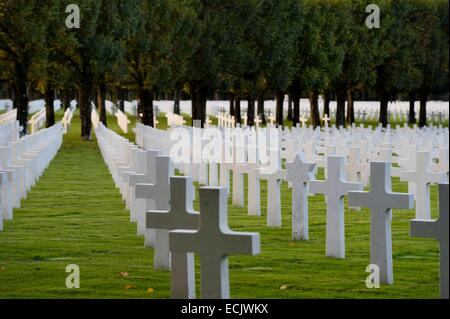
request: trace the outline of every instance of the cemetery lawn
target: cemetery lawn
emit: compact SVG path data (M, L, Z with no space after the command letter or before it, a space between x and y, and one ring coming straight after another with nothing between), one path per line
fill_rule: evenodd
M170 277L168 272L153 272L153 250L143 248L143 238L136 236L136 225L129 222L129 215L118 191L115 187L95 141L82 143L80 139L80 124L77 112L59 153L18 210L14 210L14 221L5 221L4 232L0 233L0 298L138 298L149 299L170 297ZM310 197L310 240L305 242L291 242L290 193L285 182L282 187L283 227L276 230L266 227L266 187L261 183L262 218L246 216L246 208L229 207L229 224L233 230L257 232L261 234L261 254L257 256L231 256L229 261L231 298L439 298L439 247L433 240L409 238L409 221L414 218L414 211L394 210L392 227L393 239L394 285L368 290L365 284L370 253L370 215L368 210L346 212L346 231L347 259L338 260L325 257L325 204L322 196ZM68 264L77 264L81 270L81 289L67 289L65 283L67 274L65 270ZM432 187L432 217L437 218L437 190ZM408 186L395 180L393 185L394 191L406 192ZM109 117L109 127L119 132L113 117ZM197 259L197 291L200 277ZM160 127L165 127L164 119L160 117ZM132 131L127 137L134 140ZM56 117L63 116L61 110Z

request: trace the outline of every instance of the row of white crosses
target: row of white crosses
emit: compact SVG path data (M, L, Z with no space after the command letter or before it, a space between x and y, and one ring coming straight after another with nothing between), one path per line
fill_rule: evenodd
M193 210L194 189L191 177L175 177L172 162L169 156L161 155L166 150L141 150L99 123L95 131L100 149L114 179L126 201L130 200L131 220L138 222L138 234L144 233L146 246L154 247L154 270L171 270L172 298L195 298L195 276L194 253L200 257L202 267L201 294L202 298L229 298L228 254L258 254L260 249L259 234L233 232L228 228L227 215L227 189L220 187L206 187L200 189L200 215ZM139 143L150 147L145 131L149 129L137 126L136 131Z
M46 109L44 108L42 108L32 116L28 122L28 123L30 127L30 133L33 134L45 126L46 118Z
M312 181L311 183L319 186L334 183L341 186L346 185L351 189L361 189L363 180L369 181L370 174L367 170L369 163L378 160L384 160L385 169L391 170L392 150L388 151L387 147L394 148L386 143L395 139L399 142L406 134L418 135L421 143L429 144L423 135L423 131L403 131L399 129L399 133L387 132L379 130L368 134L368 130L353 127L349 130L337 130L333 128L328 131L329 135L338 135L337 137L323 136L323 132L298 130L293 133L302 133L309 137L314 137L318 142L325 143L335 143L346 147L345 140L346 138L360 147L358 153L358 147L351 147L349 151L340 151L340 153L348 154L348 163L344 165L344 157L336 157L328 150L326 156L327 167L332 170L332 174L327 175L327 182ZM340 192L338 186L333 193L333 187L323 187L319 192L325 193L329 202L327 218L327 255L340 258L345 257L345 243L343 229L342 197L348 192ZM269 198L268 225L277 227L281 225L281 212L279 208L279 185L285 173L278 167L275 171L264 175L264 168L257 178L266 178L269 183ZM380 233L378 240L374 240L372 254L374 260L383 259L385 263L379 262L386 283L389 283L392 276L392 260L390 230ZM293 238L307 239L307 216L305 200L293 203L297 208L293 213ZM239 182L246 171L241 165L233 165L232 170L237 182L233 194L233 204L243 206L243 188ZM305 191L305 185L309 181L290 179L291 174L288 173L286 179L291 182L295 192ZM374 234L378 234L379 225L388 221L389 213L385 219L374 213L372 229ZM394 196L398 195L402 198L407 198L408 203L399 208L411 208L411 194L391 194L390 189L387 185L384 189L386 194ZM314 150L314 145L307 143L304 148L306 156L317 162L320 157L306 152ZM223 172L221 164L221 185L223 180L228 187L227 175L230 169L227 163ZM444 162L445 158L439 157L439 165L433 165L434 169L446 169L448 174L448 156L446 166ZM354 162L358 163L357 156L362 157L359 161L360 167L352 172L348 169L354 166L349 163L352 156ZM249 196L249 207L255 207L253 214L258 215L258 203L250 204L250 199L259 198L259 196ZM310 180L316 164L310 162L306 174ZM438 136L436 144L441 143L439 135L441 131L435 129L424 133ZM347 175L353 176L354 183L350 184L345 181L344 167L347 167ZM249 192L259 193L259 188L255 187L249 187ZM351 202L350 206L369 206L372 204L363 205L357 202ZM372 178L373 189L380 189ZM327 145L324 150L333 149L331 145ZM252 167L249 171L257 169L257 167ZM306 198L306 196L298 196L298 198ZM401 153L398 147L395 151ZM357 144L359 138L362 143ZM277 152L274 152L275 156L279 156ZM226 173L222 179L222 172ZM396 208L393 203L391 208ZM431 150L435 153L432 145ZM389 200L384 203L390 204ZM383 181L390 184L390 173L389 182ZM332 209L333 204L336 210ZM430 183L425 180L425 184ZM259 184L255 182L249 184ZM391 261L386 256L390 256ZM368 145L371 147L363 147Z
M65 133L67 133L70 127L76 107L75 105L71 105L70 107L65 110L63 117L61 121L63 128Z
M1 185L0 200L1 204L0 209L0 230L3 230L3 219L8 220L13 220L13 208L20 208L21 199L26 198L27 193L42 175L45 170L58 151L62 143L63 128L60 122L51 127L40 131L34 134L27 135L19 139L18 136L19 127L18 122L14 122L7 126L15 125L15 129L9 141L2 140L0 144L0 165ZM0 131L4 130L1 124Z
M333 156L337 149L331 145L325 147L324 160L315 158L314 163L307 163L297 158L297 169L305 179L296 179L294 172L288 172L286 180L293 184L295 194L293 203L293 238L307 239L307 220L306 182L312 179L312 174L316 165L323 162L328 163L322 166L333 173L324 181L310 181L311 187L310 193L321 193L327 196L327 255L333 257L344 258L345 254L343 197L351 191L361 190L369 181L369 177L374 174L382 179L383 184L372 176L372 185L374 202L363 203L356 200L351 201L350 206L374 208L372 206L379 202L391 207L381 207L381 211L388 211L392 208L412 209L414 197L410 194L399 194L391 193L390 186L392 154L393 150L384 145L377 146L371 145L372 149L369 153L368 148L360 147L351 147L346 151L340 151L349 156L345 166L345 156ZM412 171L408 167L396 169L404 179L410 181L419 188L416 197L416 217L429 220L429 183L445 183L448 179L448 154L448 146L443 153L441 149L436 155L439 162L432 165L429 152L414 152L416 167ZM386 228L390 225L389 213L385 217L373 208L372 224L372 233L377 235L372 235L372 257L380 267L383 275L382 282L392 283L392 248L390 229ZM281 219L279 199L279 182L284 174L279 169L265 176L268 181L268 225L276 227L281 226ZM242 175L245 171L242 164L236 164L232 169L235 182L233 189L233 204L243 207L242 184ZM381 174L379 164L375 160L383 160L381 167L390 174ZM260 197L249 194L249 201L248 206L252 208L251 199ZM365 160L361 160L361 150L363 150ZM353 183L346 182L346 174ZM369 162L373 162L370 175ZM382 137L384 132L374 132ZM433 145L430 150L436 154ZM448 137L443 146L448 145ZM293 171L292 164L287 164ZM338 142L339 138L335 138L334 142ZM377 142L385 142L382 138ZM259 174L260 179L265 175ZM249 185L249 192L253 189ZM385 201L382 194L386 194ZM308 167L305 173L304 167ZM431 134L437 133L430 131Z
M186 122L185 122L184 118L180 115L172 113L166 113L165 115L167 119L167 123L168 127L172 127L181 126L185 125Z
M119 109L116 109L115 116L116 116L118 125L125 134L128 133L128 125L131 123L126 114Z
M17 117L17 109L13 109L3 114L0 114L0 125L3 124L12 123L10 122L15 122Z

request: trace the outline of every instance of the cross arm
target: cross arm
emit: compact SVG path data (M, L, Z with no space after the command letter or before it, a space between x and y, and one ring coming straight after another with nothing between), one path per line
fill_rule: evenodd
M369 193L362 191L352 191L348 193L348 204L349 206L358 207L369 207L370 206L368 200L369 196L370 198L370 193Z
M312 194L325 194L326 192L324 189L326 185L325 186L325 181L315 180L309 182L309 192Z
M435 221L423 220L411 220L410 225L410 236L412 237L423 238L428 238L435 239L435 235L437 230L437 222Z
M381 199L387 207L391 208L402 209L413 209L414 207L414 196L413 194L403 193L390 193L388 197L385 200Z
M198 231L192 230L174 230L169 232L169 250L172 252L194 252L197 243Z
M136 184L135 189L135 194L136 198L143 199L150 199L149 194L152 194L155 188L155 185L153 184Z
M260 253L260 233L255 233L235 232L229 231L231 232L226 233L224 243L227 243L226 251L231 254L244 255L256 255Z
M129 178L129 183L131 186L135 186L137 184L143 184L148 183L148 175L144 174L131 174Z
M171 218L168 218L169 212L165 211L161 211L155 210L157 211L150 211L146 213L146 227L149 229L170 229L172 228L170 224Z

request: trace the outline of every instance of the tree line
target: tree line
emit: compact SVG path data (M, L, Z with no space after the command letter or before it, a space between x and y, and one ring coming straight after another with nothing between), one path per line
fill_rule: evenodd
M102 122L106 123L105 97L109 96L119 101L122 109L125 92L132 90L137 95L139 120L153 126L153 101L159 94L170 93L174 100L174 112L180 114L180 96L188 95L193 102L192 117L205 123L206 115L206 101L219 92L230 100L229 112L241 122L241 101L248 101L248 124L253 125L255 111L265 123L264 100L268 93L276 99L276 122L283 125L283 104L286 94L291 101L287 116L296 125L300 120L300 97L307 97L310 102L311 124L316 127L321 125L318 103L320 94L324 97L324 113L329 114L330 100L337 100L336 125L346 125L355 121L353 103L355 96L373 95L380 103L380 124L388 125L388 102L400 98L411 100L410 123L418 122L413 106L416 100L420 100L419 126L426 126L426 103L431 94L448 93L449 37L448 0L372 0L380 8L380 28L367 28L368 2L361 0L84 0L77 0L80 11L80 28L67 28L67 0L0 0L0 81L11 89L20 124L26 129L30 88L39 91L46 101L47 125L54 124L53 100L57 91L66 108L72 98L77 98L82 124L82 138L88 140L91 134L90 110L92 101L96 102Z

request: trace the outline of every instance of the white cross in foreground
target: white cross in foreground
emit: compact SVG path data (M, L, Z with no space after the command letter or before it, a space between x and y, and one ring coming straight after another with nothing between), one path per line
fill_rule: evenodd
M443 172L431 172L431 161L429 152L416 152L416 167L415 171L406 171L399 173L402 180L414 183L415 187L416 201L416 219L421 219L430 220L431 216L430 205L430 183L445 183L447 180L447 174Z
M362 190L362 184L358 183L352 183L346 182L344 168L344 156L329 156L327 159L328 172L326 181L322 181L314 180L310 182L310 192L313 194L325 194L327 202L326 243L326 255L330 257L339 258L345 258L345 234L344 197L349 192L353 190Z
M169 231L177 229L182 230L199 230L200 215L193 210L193 186L191 177L171 177L170 182L170 188L171 208L167 211L155 211L146 213L146 220L147 228L155 229L161 232L157 233L156 242L157 246L163 245L166 252L171 257L171 296L175 299L191 299L195 298L195 269L194 254L186 252L174 252L169 254Z
M440 247L440 294L442 299L449 299L449 184L439 184L439 218L437 221L421 220L412 220L411 223L410 228L411 237L431 238L439 241Z
M298 153L292 163L287 163L286 165L287 169L286 180L292 183L292 240L309 240L308 223L308 182L314 179L314 170L317 164L313 163L307 163L304 158L302 153Z
M199 231L177 230L170 232L170 252L192 252L199 255L201 266L201 294L203 299L226 299L230 298L229 283L228 255L234 254L245 255L255 255L260 253L260 237L258 233L248 233L234 232L229 229L227 208L228 196L226 188L216 187L205 187L199 189L200 197L200 227Z
M380 273L380 283L393 284L392 246L392 236L391 232L392 212L392 208L405 209L413 209L413 194L397 193L392 192L392 185L390 172L391 164L388 162L371 162L371 192L353 191L348 194L348 201L350 206L359 207L368 207L371 211L371 231L370 235L371 245L371 264L379 265Z
M170 186L169 181L170 177L174 175L174 171L172 162L169 156L158 156L156 159L156 171L155 184L136 184L136 198L149 199L154 201L155 206L155 210L159 210L166 211L170 209ZM170 265L169 260L164 253L164 251L160 250L155 241L155 258L154 269L157 270L161 269L166 270L170 269ZM146 239L146 244L149 240L147 237L151 236L151 232L148 228L145 233ZM159 255L160 251L162 255Z

